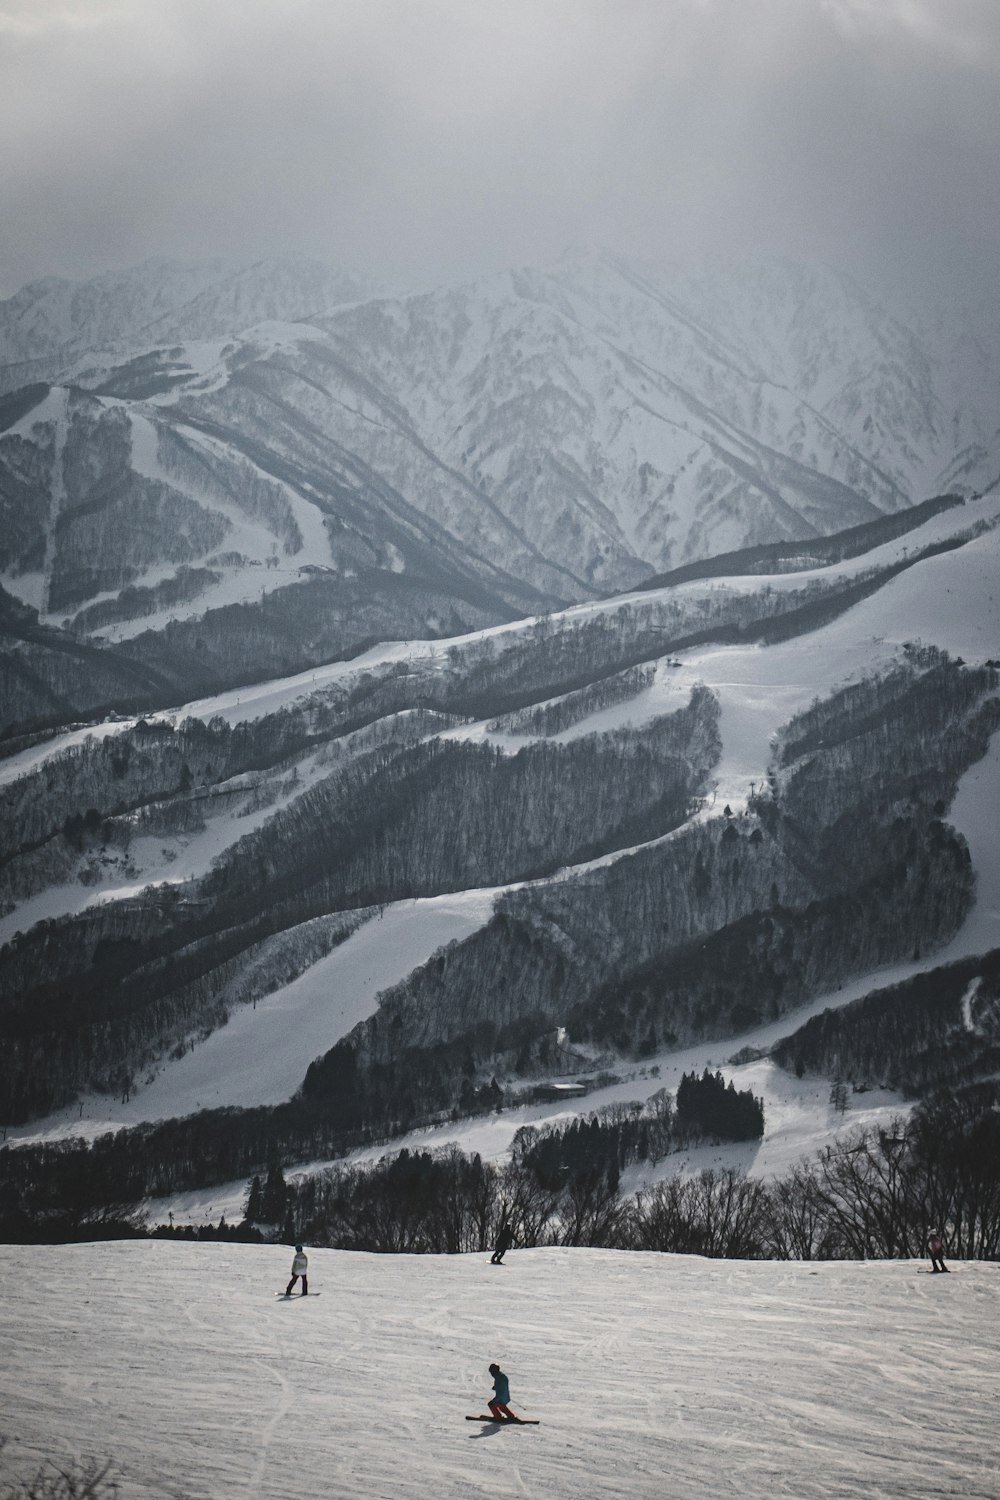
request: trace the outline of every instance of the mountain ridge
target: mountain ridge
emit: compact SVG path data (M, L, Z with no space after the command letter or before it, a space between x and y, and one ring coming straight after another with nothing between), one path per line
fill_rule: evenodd
M818 268L789 265L653 275L606 254L499 273L477 282L401 295L364 295L341 274L312 264L153 263L82 285L42 282L0 305L0 346L10 355L49 348L44 380L8 392L0 441L0 509L7 524L0 585L50 624L136 650L158 671L170 657L192 696L224 672L234 681L310 665L317 651L292 654L302 631L301 587L307 579L326 657L353 653L378 636L436 636L632 587L690 561L748 546L821 536L926 499L928 478L942 469L966 496L1000 459L981 412L1000 408L1000 385L948 414L948 374L918 338L845 278ZM57 669L39 653L6 650L4 667L21 727L52 717ZM16 385L27 368L6 364L7 382ZM944 449L945 428L964 446ZM206 652L214 677L197 667Z

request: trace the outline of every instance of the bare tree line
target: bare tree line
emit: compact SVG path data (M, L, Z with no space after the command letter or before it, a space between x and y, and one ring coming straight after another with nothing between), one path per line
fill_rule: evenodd
M771 1180L749 1176L740 1168L713 1168L689 1177L673 1174L630 1196L620 1193L613 1175L599 1169L574 1175L565 1187L537 1177L521 1152L504 1162L486 1162L452 1147L437 1154L404 1152L376 1166L333 1168L290 1187L290 1205L297 1233L333 1247L402 1253L468 1253L490 1249L502 1225L510 1227L517 1246L570 1245L702 1255L715 1258L802 1260L915 1258L924 1254L928 1235L937 1228L956 1259L1000 1259L1000 1120L971 1101L949 1098L905 1121L898 1118L886 1128L851 1131L785 1175Z

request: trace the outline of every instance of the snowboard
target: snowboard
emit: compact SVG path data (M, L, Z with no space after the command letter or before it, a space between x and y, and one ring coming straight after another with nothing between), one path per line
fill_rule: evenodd
M285 1293L275 1292L274 1297L283 1300L297 1300L301 1298L310 1300L322 1294L319 1291L305 1294L295 1292L291 1293Z
M518 1419L514 1421L501 1417L495 1417L491 1414L482 1414L478 1415L467 1415L465 1420L492 1423L499 1425L540 1425L539 1419Z

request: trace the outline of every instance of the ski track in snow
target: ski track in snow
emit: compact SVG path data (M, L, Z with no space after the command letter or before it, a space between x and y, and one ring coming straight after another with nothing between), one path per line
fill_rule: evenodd
M242 553L248 565L236 568L216 561L211 566L221 577L190 601L177 601L147 615L113 621L101 633L115 642L131 639L148 630L163 630L172 619L198 618L209 610L258 599L301 578L300 567L305 562L327 566L331 564L329 541L320 511L283 482L266 475L249 459L243 458L246 467L282 491L298 527L303 545L291 557L279 548L279 539L268 526L222 498L214 488L208 500L198 488L162 466L158 453L158 431L152 420L140 411L130 410L133 467L136 473L166 485L225 518L230 528L220 551ZM184 424L178 424L174 430L194 448L223 453L225 444ZM134 581L148 586L173 575L175 567L165 563Z
M177 1060L165 1061L151 1082L134 1088L127 1103L98 1095L85 1095L82 1101L43 1123L10 1129L8 1138L29 1141L55 1134L95 1136L112 1128L193 1113L199 1110L246 1104L276 1104L289 1098L300 1086L310 1062L375 1010L379 992L397 983L446 943L463 940L489 920L496 892L487 889L388 904L328 954L282 988L234 1010L228 1022Z
M994 1264L955 1264L953 1276L931 1278L914 1262L749 1263L667 1255L556 1248L511 1252L501 1278L482 1255L404 1257L310 1250L310 1282L322 1298L274 1299L288 1276L289 1253L278 1246L116 1242L58 1247L0 1247L4 1283L19 1290L6 1304L0 1400L12 1446L3 1454L4 1477L33 1471L42 1460L111 1459L123 1500L286 1500L294 1494L370 1500L503 1500L528 1495L547 1500L696 1500L732 1494L751 1500L939 1500L995 1500L1000 1491L996 1426L1000 1273ZM522 1431L464 1422L489 1395L491 1359L509 1373L514 1407L542 1424Z
M38 571L23 573L5 571L2 579L4 587L22 602L39 611L40 617L47 614L56 549L56 526L67 499L63 462L69 423L69 393L65 388L52 387L43 398L6 431L31 442L32 430L39 424L50 423L53 429L52 470L48 510L42 525L42 561Z
M209 791L205 799L205 827L185 834L141 835L130 840L127 857L122 852L105 867L97 866L98 883L83 886L79 880L53 885L22 902L0 919L0 944L7 942L19 931L28 931L35 922L66 916L101 904L134 897L151 885L178 885L207 873L214 860L242 838L257 830L292 800L332 771L321 750L296 762L297 781L288 789L280 790L280 772L270 777L271 802L248 813L243 808L219 814L212 809L214 791L235 793L239 784L247 801L253 799L257 785L246 774Z

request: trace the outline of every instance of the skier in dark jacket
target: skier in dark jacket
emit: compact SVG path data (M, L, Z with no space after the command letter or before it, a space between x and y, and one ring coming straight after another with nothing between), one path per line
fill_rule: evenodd
M488 1403L491 1414L495 1419L516 1422L520 1420L509 1408L510 1394L508 1377L503 1373L498 1364L492 1363L489 1367L489 1371L493 1378L494 1398Z
M943 1257L943 1242L938 1231L934 1230L930 1234L927 1247L931 1260L933 1272L946 1272L950 1269L945 1265Z
M501 1264L505 1253L511 1247L514 1237L508 1224L504 1223L499 1230L494 1251L491 1257L491 1264Z

